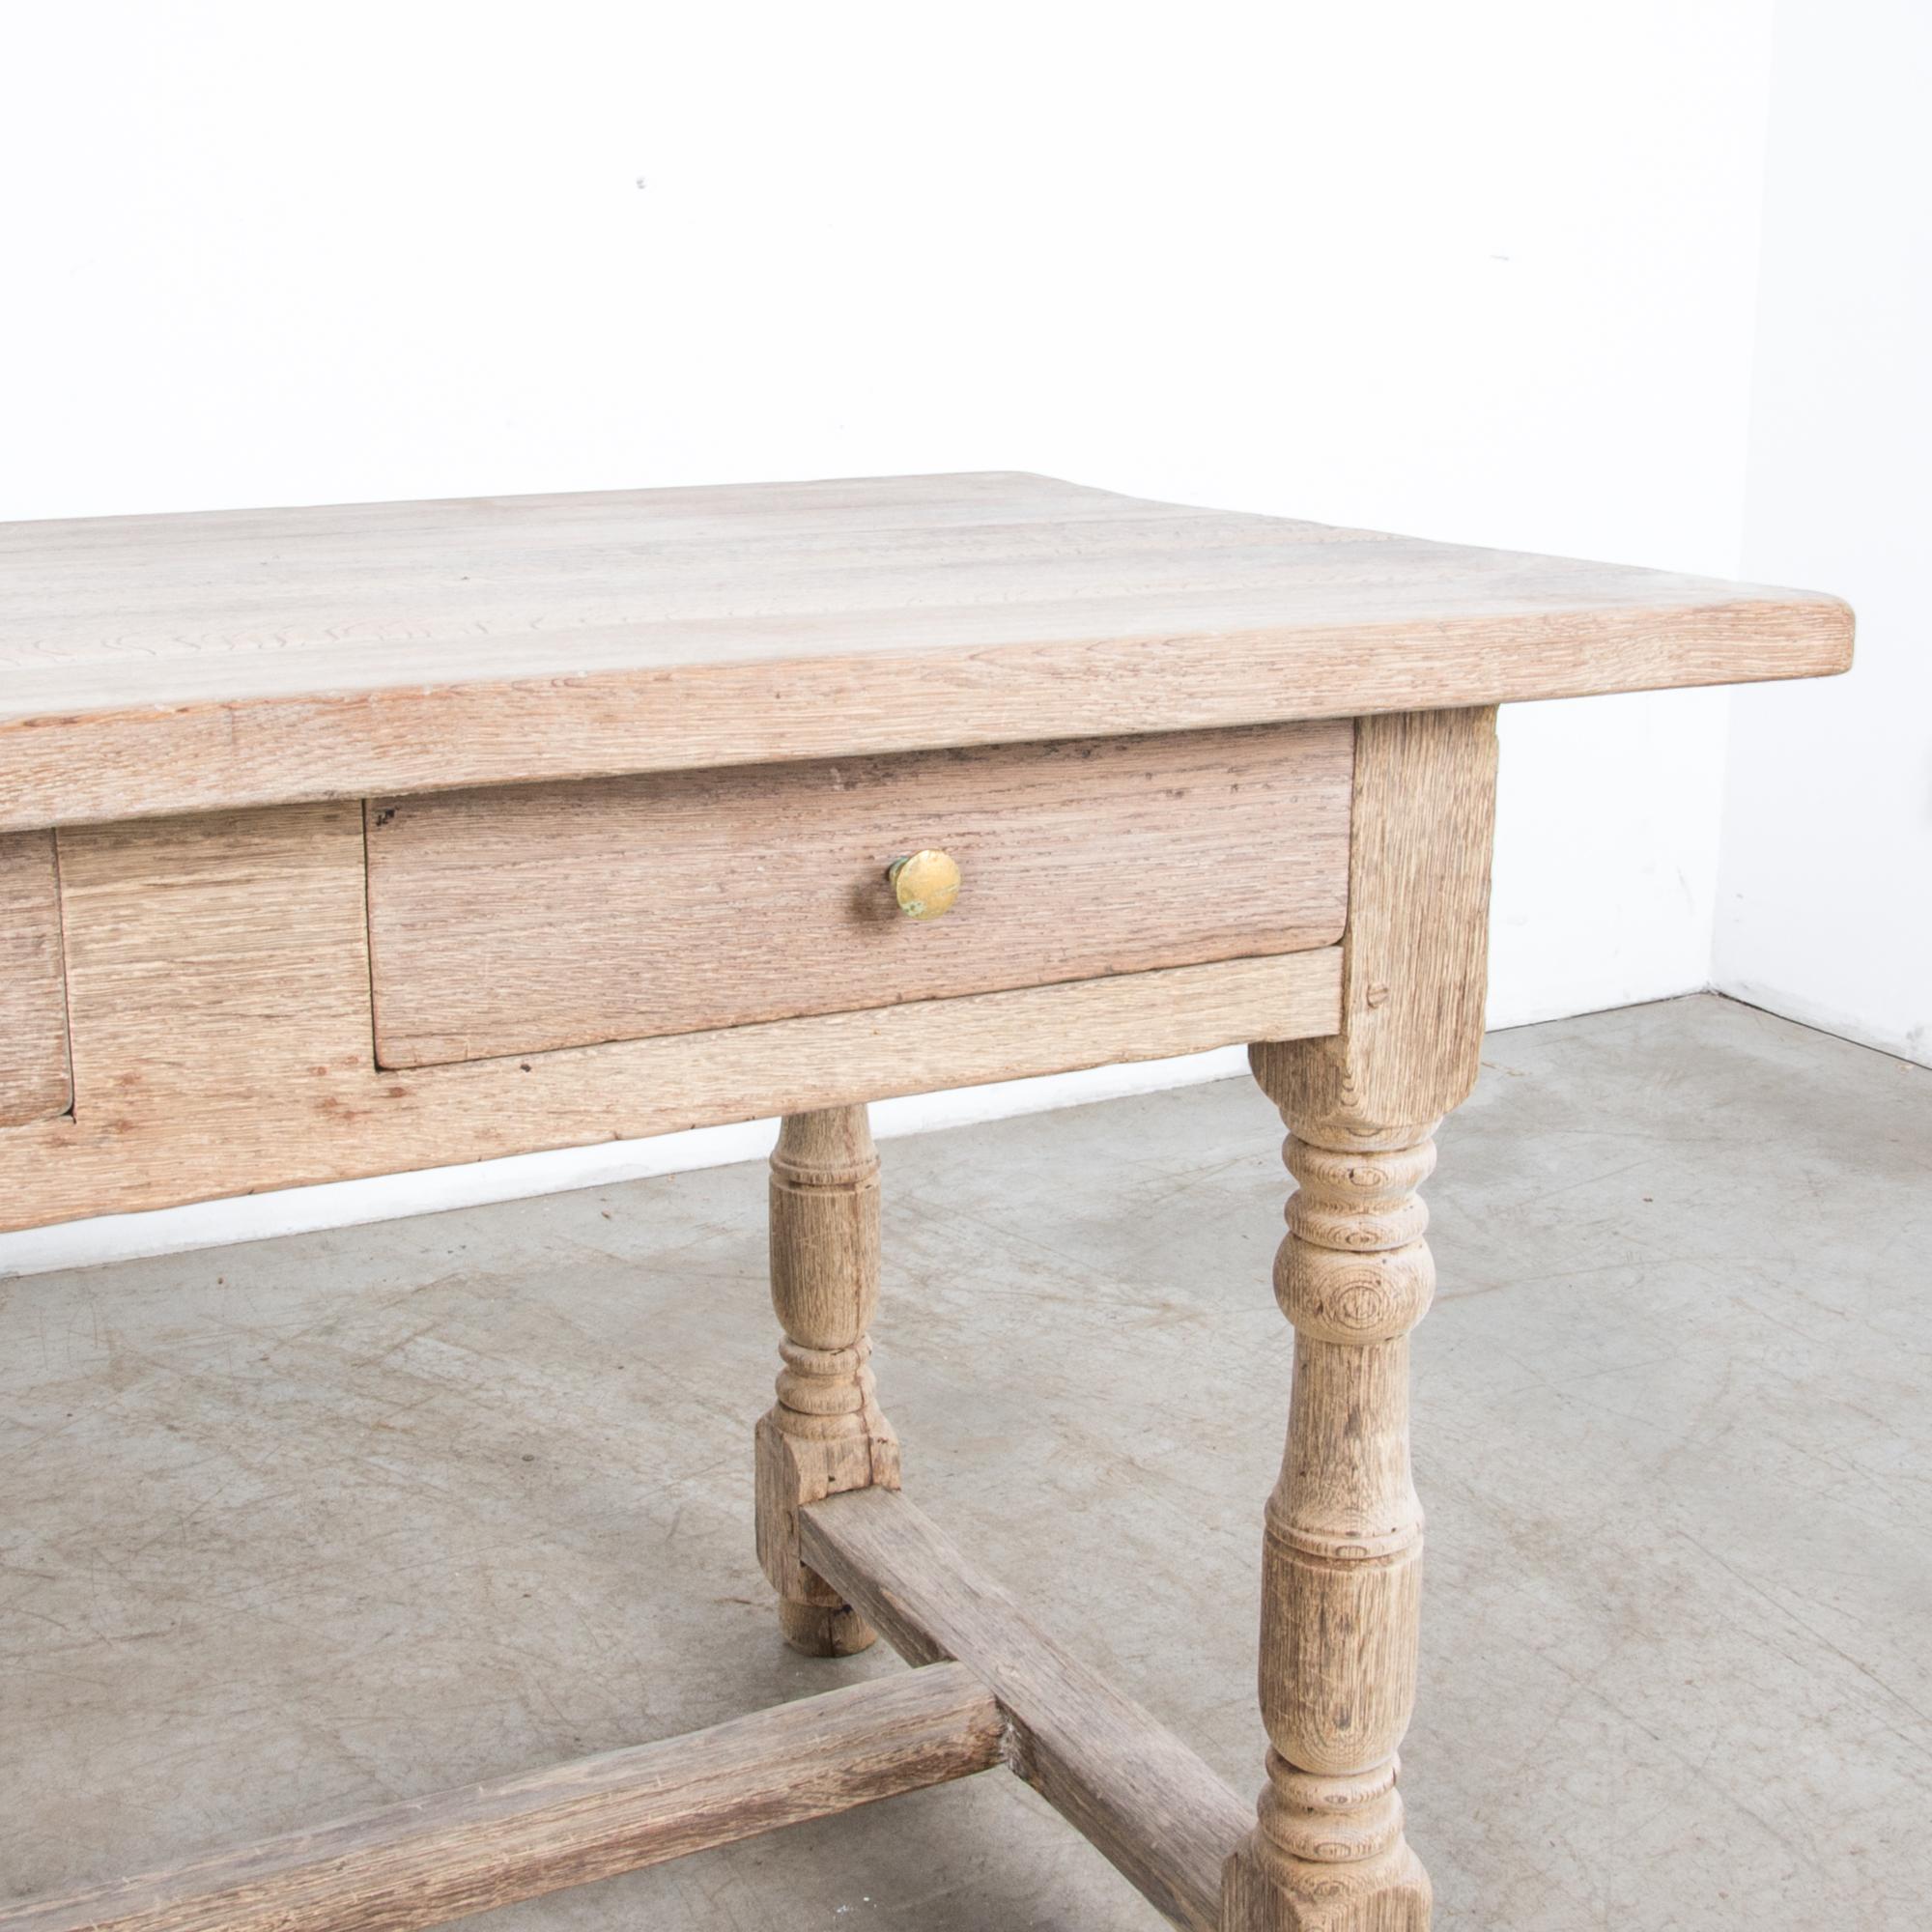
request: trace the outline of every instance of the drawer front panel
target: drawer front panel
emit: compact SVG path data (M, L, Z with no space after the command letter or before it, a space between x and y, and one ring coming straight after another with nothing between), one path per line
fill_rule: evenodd
M409 1068L1322 947L1340 937L1346 909L1352 728L1347 720L729 769L372 800L366 807L371 966L378 1063ZM952 854L963 876L957 906L944 918L917 923L899 912L884 874L895 856L929 846Z
M70 1109L71 1091L54 834L42 831L0 835L0 1127L55 1117Z

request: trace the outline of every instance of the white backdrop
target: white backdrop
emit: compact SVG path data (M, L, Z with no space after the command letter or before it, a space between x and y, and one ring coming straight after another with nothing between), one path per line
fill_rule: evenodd
M1729 774L1715 980L1739 996L1932 1066L1932 253L1925 209L1932 183L1932 11L1920 0L1785 0L1778 12L1744 559L1747 573L1823 584L1852 599L1860 617L1854 675L1812 686L1737 694Z
M668 6L649 0L247 6L70 3L14 18L0 88L4 517L974 468L1030 468L1139 494L1731 575L1740 568L1749 473L1753 573L1800 582L1814 561L1780 525L1749 418L1772 43L1769 0L1316 5ZM1506 714L1491 1018L1501 1025L1665 995L1710 983L1729 698L1692 693L1520 708ZM728 1133L645 1151L601 1150L0 1241L0 1269L417 1207L747 1151L756 1139ZM1187 1065L895 1107L893 1125L1227 1068ZM1815 348L1793 321L1791 389Z

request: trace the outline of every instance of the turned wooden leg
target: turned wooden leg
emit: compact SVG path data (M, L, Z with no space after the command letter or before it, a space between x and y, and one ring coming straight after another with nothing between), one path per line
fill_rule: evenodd
M780 1596L781 1628L788 1644L809 1656L838 1656L862 1651L877 1639L872 1628L800 1559L798 1509L833 1493L875 1485L899 1487L897 1440L876 1405L867 1331L877 1303L879 1280L879 1164L864 1105L786 1117L772 1157L770 1187L770 1275L774 1306L784 1332L776 1402L756 1430L756 1530L759 1560Z
M1262 1711L1271 1744L1256 1832L1230 1867L1223 1923L1248 1932L1284 1927L1359 1928L1359 1932L1422 1932L1430 1920L1430 1882L1405 1841L1396 1752L1412 1712L1416 1669L1423 1520L1408 1467L1407 1332L1427 1308L1435 1278L1422 1234L1426 1213L1413 1189L1434 1164L1434 1142L1406 1127L1381 1135L1343 1132L1333 1122L1292 1120L1286 1161L1298 1181L1275 1272L1276 1295L1297 1333L1287 1450L1265 1515L1260 1680Z
M1264 1518L1260 1701L1270 1744L1255 1830L1226 1865L1221 1903L1222 1932L1427 1932L1431 1884L1405 1838L1396 1752L1410 1719L1416 1679L1423 1520L1409 1470L1407 1334L1429 1306L1435 1277L1417 1188L1435 1164L1434 1128L1473 1085L1480 1054L1494 771L1493 712L1464 711L1358 720L1341 1030L1328 1039L1254 1046L1253 1070L1291 1128L1284 1158L1297 1182L1275 1269L1275 1293L1296 1335L1287 1450Z

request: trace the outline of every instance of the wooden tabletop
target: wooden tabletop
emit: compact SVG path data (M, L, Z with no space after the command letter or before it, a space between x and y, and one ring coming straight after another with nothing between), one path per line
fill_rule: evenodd
M1829 673L1850 663L1851 611L1826 595L1145 501L1026 473L969 474L39 522L0 526L0 829L446 786L1029 739L1139 732Z

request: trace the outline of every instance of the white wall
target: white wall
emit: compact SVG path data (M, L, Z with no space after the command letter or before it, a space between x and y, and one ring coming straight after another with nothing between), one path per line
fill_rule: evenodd
M1932 1065L1932 260L1925 208L1932 182L1932 10L1918 0L1782 0L1773 83L1745 554L1747 575L1825 585L1852 599L1859 616L1856 669L1844 680L1736 695L1714 978L1742 998Z
M0 71L0 360L8 379L0 517L985 467L1026 467L1148 495L1726 574L1738 567L1768 46L1767 0L1307 5L668 6L645 0L155 6L75 0L17 13ZM1507 717L1492 1016L1507 1023L1683 991L1707 979L1725 698L1674 694L1516 710ZM394 1212L448 1197L420 1180L382 1194ZM327 1197L335 1219L378 1208L351 1188Z

